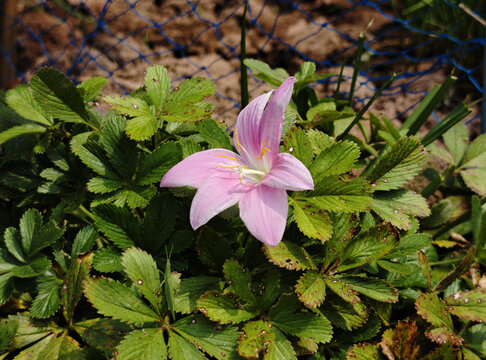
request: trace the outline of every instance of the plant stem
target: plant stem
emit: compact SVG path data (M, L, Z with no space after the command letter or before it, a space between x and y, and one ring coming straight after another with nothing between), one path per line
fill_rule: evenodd
M428 197L435 192L438 187L443 183L448 180L448 179L454 171L455 170L455 166L451 165L441 174L439 174L422 190L421 195L426 198Z

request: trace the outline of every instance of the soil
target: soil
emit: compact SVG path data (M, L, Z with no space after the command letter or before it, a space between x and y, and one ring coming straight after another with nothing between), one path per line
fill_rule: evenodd
M106 93L120 93L134 90L143 84L144 68L150 64L160 64L167 68L172 79L180 80L192 76L209 76L214 80L217 93L212 100L215 104L215 117L230 124L235 121L239 108L239 59L240 25L243 14L242 0L193 1L185 0L83 0L67 0L43 1L44 6L34 6L38 1L26 0L18 3L18 68L28 78L40 67L53 64L78 82L98 75L111 77L106 89ZM421 71L431 72L423 76L405 77L394 81L389 91L374 103L372 111L397 121L403 120L417 102L434 86L442 83L449 69L434 70L434 60L414 62L398 56L396 52L413 46L414 34L402 28L389 32L398 25L369 6L354 6L346 0L300 1L297 8L286 1L250 0L247 40L247 56L265 61L272 66L284 67L290 74L296 72L306 57L318 63L320 73L339 73L341 63L347 58L350 64L356 49L353 40L367 29L367 41L382 36L369 44L377 52L392 51L392 55L375 55L366 51L363 57L364 76L359 76L355 95L364 100L356 105L358 109L375 91L392 72L406 74ZM476 98L480 96L470 87L467 92L456 88L438 111L439 117L453 105L465 99L467 93ZM253 97L270 88L250 77L249 82L250 96ZM335 89L335 82L316 86L319 96L330 96ZM341 87L342 92L348 90L353 69L351 64L344 68L344 74L348 80ZM479 120L472 124L473 132L477 132ZM474 113L469 120L479 112L474 107ZM431 120L429 127L436 122Z

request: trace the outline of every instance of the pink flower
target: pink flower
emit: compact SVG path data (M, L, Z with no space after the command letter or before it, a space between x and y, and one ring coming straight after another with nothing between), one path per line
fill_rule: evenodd
M240 212L240 217L252 235L267 245L274 246L281 241L285 229L288 212L288 202L286 190L300 191L313 189L313 180L309 170L297 159L288 153L278 153L282 131L284 112L290 100L295 78L290 76L278 89L260 96L253 100L240 113L237 120L234 139L239 154L225 149L211 149L193 154L182 161L167 172L161 182L160 187L171 187L190 186L198 189L191 205L190 220L192 227L196 229L203 225L220 212L238 203Z

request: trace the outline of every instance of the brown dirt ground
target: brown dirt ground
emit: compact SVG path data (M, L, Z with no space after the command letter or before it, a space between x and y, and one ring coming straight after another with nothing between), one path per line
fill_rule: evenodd
M212 76L218 93L212 100L215 104L215 115L220 121L233 122L239 110L233 99L239 100L239 61L236 56L239 52L240 22L243 14L242 1L237 0L193 1L197 11L197 16L187 0L113 0L105 12L106 30L87 38L97 27L90 14L98 14L105 9L106 0L64 0L64 8L59 5L60 1L46 1L49 6L27 10L34 0L18 2L21 23L18 29L18 68L29 78L38 67L51 64L45 53L63 70L71 69L71 75L80 81L96 76L111 76L111 80L104 91L108 93L119 93L136 89L143 84L144 69L149 63L166 66L172 79L179 79L190 76ZM345 0L329 0L303 1L299 6L311 14L314 24L304 14L279 1L250 0L251 16L257 18L260 29L254 26L249 28L247 39L247 56L259 59L283 67L291 73L295 72L304 60L288 52L288 48L281 41L290 44L310 58L323 62L353 44L332 30L336 30L355 38L369 26L367 38L371 39L391 27L391 22L371 8L362 6L347 14L351 4ZM403 113L422 98L424 92L445 80L445 71L438 71L422 77L407 86L407 91L401 91L392 96L381 97L373 106L372 111L398 121L403 119ZM412 35L400 30L371 45L378 50L403 48L412 44ZM431 67L431 62L412 63L403 61L369 75L388 75L394 72L421 71ZM380 85L360 76L356 95L362 98L370 97ZM268 89L250 77L249 86L252 97ZM390 60L382 56L373 57L366 53L363 59L365 65ZM332 94L335 84L316 86L319 95L324 96ZM456 89L448 98L454 103L464 99L463 92ZM339 73L339 67L320 67L319 72ZM40 34L45 49L32 39L31 33ZM164 33L175 43L183 45L183 49L174 51L174 45L162 34ZM405 83L411 79L403 79L394 81L393 86ZM73 63L82 52L83 60L73 67ZM346 66L344 74L350 77L353 69ZM444 104L439 112L439 116L451 107ZM315 24L330 22L326 29ZM349 88L348 80L342 87L343 92ZM353 49L347 52L348 59L352 59ZM162 24L158 30L151 22ZM271 40L265 33L274 33ZM209 22L221 24L214 28ZM477 132L477 126L472 124L473 132ZM336 62L344 60L344 54ZM428 126L435 124L433 119Z

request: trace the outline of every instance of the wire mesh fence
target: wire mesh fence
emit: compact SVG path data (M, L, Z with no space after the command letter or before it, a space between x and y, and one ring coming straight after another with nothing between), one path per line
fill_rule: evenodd
M0 58L4 68L0 88L27 81L40 66L52 66L62 71L77 83L95 75L109 78L108 92L129 92L142 85L143 69L150 64L164 64L174 80L195 76L206 76L214 80L217 91L215 113L219 119L233 117L239 108L240 29L244 0L22 0L1 0L3 14L0 30ZM366 31L365 51L355 94L363 104L393 72L400 73L376 104L374 109L391 118L403 117L433 86L440 83L453 68L459 80L451 101L463 100L466 95L476 98L482 95L483 50L485 41L482 25L473 18L485 18L486 0L465 1L462 5L456 0L399 1L393 0L320 0L314 1L250 0L247 21L247 56L264 61L273 67L283 67L291 73L304 61L314 61L322 72L338 73L344 63L344 79L351 78L359 33ZM335 89L337 75L324 80L318 91L329 94ZM263 85L255 79L250 78L250 93L263 90Z

